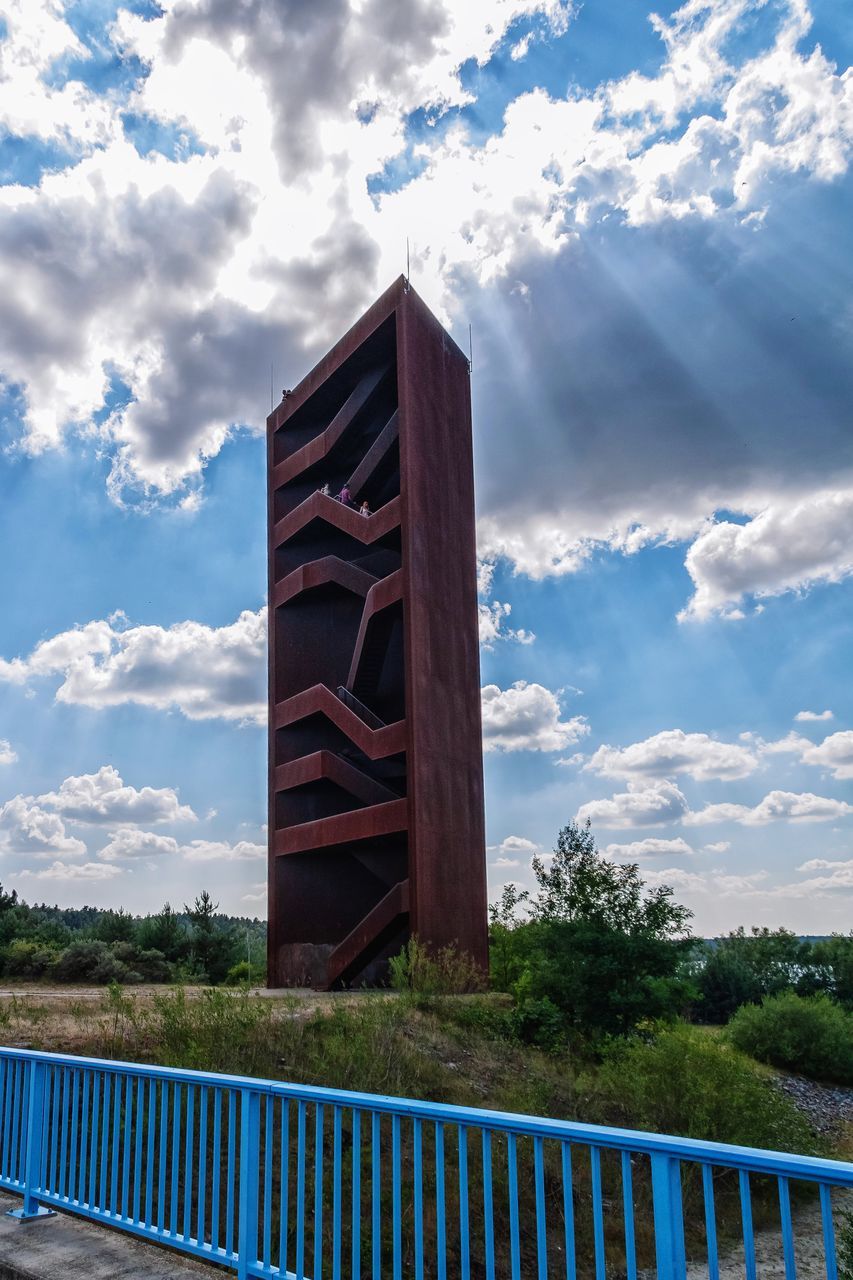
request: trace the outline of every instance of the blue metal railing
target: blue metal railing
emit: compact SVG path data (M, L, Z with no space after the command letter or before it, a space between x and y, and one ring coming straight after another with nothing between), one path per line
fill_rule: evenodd
M741 1254L746 1280L757 1280L752 1194L766 1217L771 1189L777 1207L761 1230L772 1234L787 1280L796 1280L798 1244L791 1204L792 1187L815 1201L821 1227L809 1236L809 1263L820 1249L827 1280L837 1280L832 1190L853 1187L853 1164L577 1123L247 1078L0 1048L0 1186L24 1196L16 1215L25 1219L60 1208L227 1266L241 1277L377 1280L476 1278L600 1280L619 1274L635 1280L646 1266L661 1280L685 1280L687 1255L700 1259L709 1280L719 1280L719 1229L739 1223L738 1240L724 1242Z

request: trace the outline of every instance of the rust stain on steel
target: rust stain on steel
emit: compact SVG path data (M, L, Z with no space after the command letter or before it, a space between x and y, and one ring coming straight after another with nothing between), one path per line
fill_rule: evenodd
M470 390L467 359L401 276L268 417L270 657L269 818L269 985L342 985L381 981L387 960L413 932L432 949L453 944L484 968L488 960ZM368 502L367 516L320 491L325 484L335 495L348 485L353 503Z

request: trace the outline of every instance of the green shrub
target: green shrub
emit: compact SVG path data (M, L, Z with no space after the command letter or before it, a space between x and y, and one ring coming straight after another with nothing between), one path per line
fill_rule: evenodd
M226 986L247 986L252 987L263 986L266 981L266 971L265 966L245 960L241 960L230 968L225 979Z
M39 978L47 973L56 960L58 954L56 950L38 941L25 939L16 939L9 944L5 951L4 970L10 976L29 978Z
M760 1006L746 1006L738 1011L728 1025L728 1036L735 1047L761 1061L817 1079L853 1085L853 1017L823 994L803 998L790 991L764 999Z
M467 954L449 945L434 952L413 936L399 954L390 959L389 968L391 986L399 992L426 998L480 991L484 984L483 974Z
M815 1140L803 1116L758 1071L752 1063L730 1045L697 1029L681 1025L660 1032L653 1040L614 1041L597 1073L580 1084L589 1090L592 1117L602 1122L698 1139L807 1153L815 1151Z

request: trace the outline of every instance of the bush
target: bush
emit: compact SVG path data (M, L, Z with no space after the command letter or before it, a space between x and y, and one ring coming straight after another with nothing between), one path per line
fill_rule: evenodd
M250 963L245 959L230 968L225 979L226 986L247 986L252 987L263 986L266 981L266 971L265 967L256 963Z
M761 1061L817 1079L853 1085L853 1017L824 995L801 997L790 991L764 999L760 1006L747 1006L739 1010L728 1025L728 1036L735 1047Z
M462 953L450 945L434 952L416 938L412 937L398 955L391 958L389 965L391 986L399 992L426 998L479 991L483 989L484 981L483 974L466 953Z
M807 1153L815 1151L815 1140L804 1118L783 1095L762 1078L752 1062L729 1045L704 1032L682 1025L661 1032L651 1041L635 1040L613 1042L597 1074L585 1082L592 1095L591 1106L596 1119L606 1122L698 1139Z
M9 944L5 951L4 970L10 976L29 978L40 978L49 970L56 960L58 952L54 949L36 940L16 939Z

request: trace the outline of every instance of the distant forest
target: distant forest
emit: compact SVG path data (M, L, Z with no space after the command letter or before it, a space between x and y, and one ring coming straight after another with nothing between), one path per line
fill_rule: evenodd
M130 984L184 981L216 984L265 981L267 922L256 917L236 917L222 913L206 889L180 910L166 902L159 913L138 917L122 909L114 910L91 907L67 908L45 904L27 904L13 891L7 894L0 885L0 972L7 978L76 983L106 984L113 982Z

